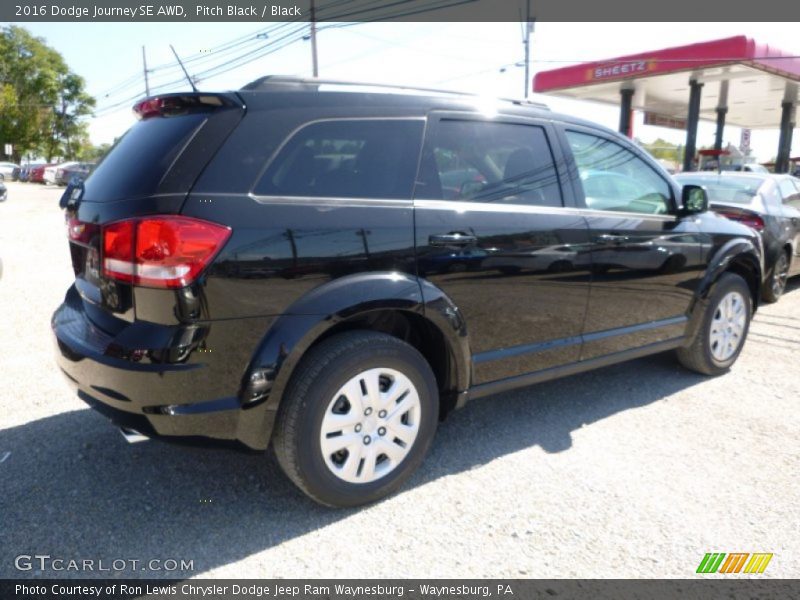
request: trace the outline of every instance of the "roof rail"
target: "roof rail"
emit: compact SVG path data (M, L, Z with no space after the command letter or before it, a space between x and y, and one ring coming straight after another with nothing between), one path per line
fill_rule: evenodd
M403 91L409 93L417 93L421 95L443 95L470 98L484 98L485 96L474 93L451 90L395 84L386 84L370 82L360 82L345 80L268 75L255 80L244 86L242 90L253 91L266 90L273 86L289 86L310 91L318 91L321 86L340 86L345 89L350 88L364 88L368 91L378 91L382 89ZM550 110L546 104L525 99L497 98L499 101L512 103L518 105L525 105L543 109Z

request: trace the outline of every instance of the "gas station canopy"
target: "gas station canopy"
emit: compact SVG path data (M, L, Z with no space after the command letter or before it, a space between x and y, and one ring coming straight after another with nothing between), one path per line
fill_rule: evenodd
M694 151L697 119L715 120L718 126L716 147L721 143L722 129L726 123L746 128L781 128L782 144L789 146L779 148L779 160L789 154L800 80L800 58L766 44L760 44L744 36L728 38L575 65L537 73L533 83L534 92L621 105L620 131L629 134L630 110L635 109L645 112L645 123L687 128L687 151L692 150L686 161L690 165Z
M576 65L538 73L534 81L534 91L579 99L619 104L621 89L626 86L635 90L632 108L678 119L686 119L690 78L704 84L700 108L700 117L716 121L716 110L720 103L728 108L726 123L747 128L778 128L780 124L781 104L789 96L796 101L800 79L800 59L765 44L760 44L744 36L730 38L621 57L609 60ZM726 103L724 87L728 87Z

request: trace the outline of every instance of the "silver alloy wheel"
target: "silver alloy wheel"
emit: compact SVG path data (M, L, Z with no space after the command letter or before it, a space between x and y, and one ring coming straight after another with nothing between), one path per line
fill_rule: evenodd
M330 471L340 479L350 483L371 483L387 475L403 461L413 446L420 426L421 410L419 395L411 380L401 372L387 368L374 368L362 372L347 381L334 395L325 412L320 431L320 445L325 463Z
M775 265L772 281L772 293L777 297L782 294L786 286L788 278L789 263L785 252L781 252Z
M747 311L744 297L738 291L731 291L725 295L716 307L711 323L709 341L711 354L718 362L723 362L729 359L736 353L742 342L746 324Z

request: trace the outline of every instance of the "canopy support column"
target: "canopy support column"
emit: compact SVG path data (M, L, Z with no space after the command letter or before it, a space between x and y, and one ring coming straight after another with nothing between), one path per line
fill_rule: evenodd
M726 116L728 111L727 107L717 107L716 112L717 116L714 149L718 151L722 150L723 138Z
M775 173L787 173L789 170L789 166L792 143L792 137L794 125L795 105L794 101L785 101L781 103L782 109L778 150L775 166Z
M620 109L619 132L628 137L632 137L631 127L632 107L632 100L635 90L632 88L624 88L620 90L621 102Z
M690 94L688 112L686 141L683 165L683 171L691 171L693 168L693 163L696 151L696 140L700 109L701 93L703 84L695 80L690 80Z

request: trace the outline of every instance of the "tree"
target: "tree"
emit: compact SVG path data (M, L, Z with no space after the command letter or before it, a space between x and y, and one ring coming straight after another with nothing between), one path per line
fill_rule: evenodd
M80 145L75 154L75 159L85 162L97 162L107 154L113 144L105 143L98 145L92 145L87 138L86 143Z
M679 163L683 161L683 147L680 145L673 144L660 138L651 143L642 143L641 146L649 152L654 157L658 159L663 159Z
M56 156L70 158L75 155L74 140L85 135L86 125L81 118L89 115L96 101L85 92L85 82L80 76L70 71L62 56L41 38L33 36L24 28L11 25L0 29L0 145L8 143L13 144L12 158L18 163L24 154L33 152L41 154L49 161Z

